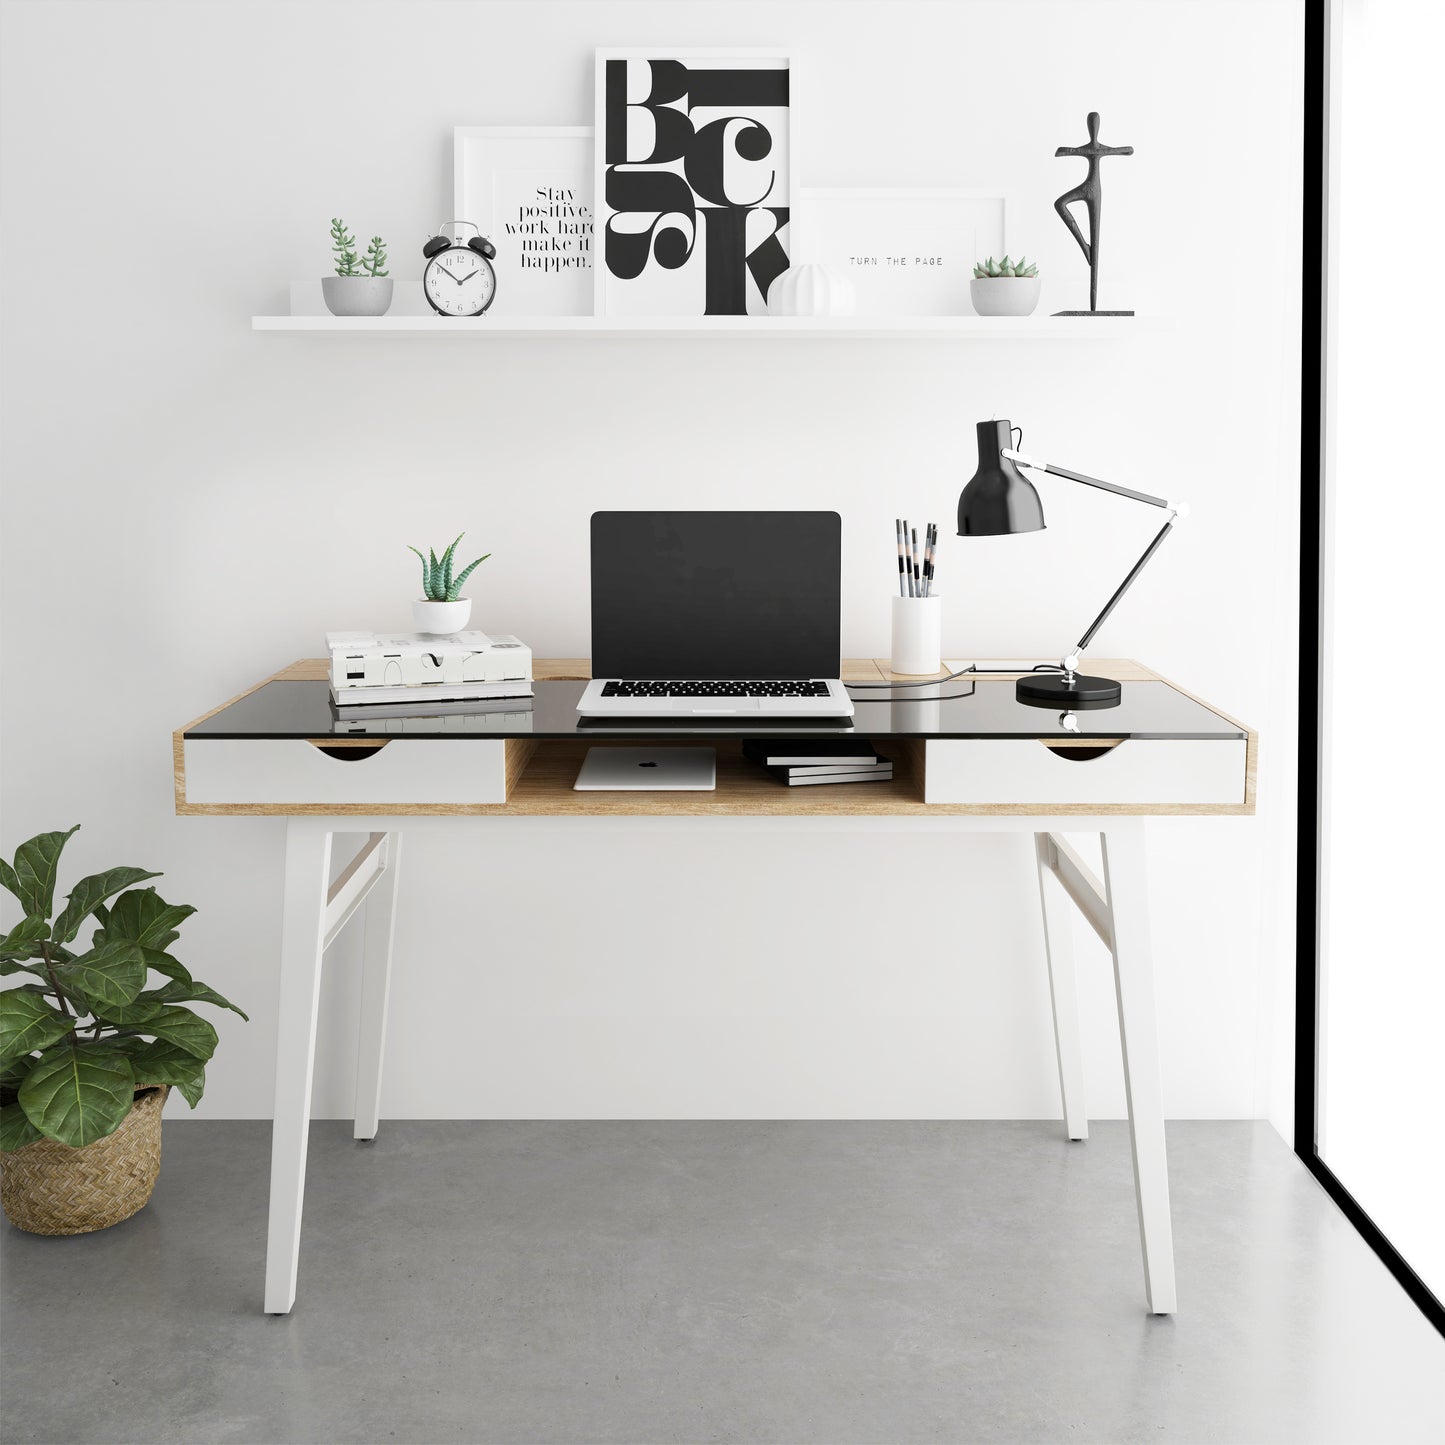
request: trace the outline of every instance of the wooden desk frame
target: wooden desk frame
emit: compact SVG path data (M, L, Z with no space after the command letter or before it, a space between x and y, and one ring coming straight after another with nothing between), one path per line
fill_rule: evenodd
M691 817L711 817L704 831L1031 833L1034 839L1064 1125L1069 1140L1085 1140L1087 1124L1069 911L1074 906L1110 950L1113 961L1147 1306L1156 1315L1176 1312L1176 1293L1148 909L1145 827L1148 814L1253 813L1256 738L1248 732L1246 796L1243 805L1030 807L924 805L915 782L882 800L883 783L863 789L769 789L766 808L742 797L729 806L711 795L667 794L577 795L569 787L576 768L570 755L533 790L525 788L527 766L537 748L577 751L575 744L521 740L507 759L509 801L501 805L362 808L355 805L186 804L182 729L176 733L177 812L191 814L286 814L287 820L271 1189L264 1307L268 1313L287 1314L295 1302L322 968L327 949L359 909L365 913L354 1137L374 1139L379 1129L382 1072L403 830L459 830L490 814L489 831L576 829L626 833L687 828ZM1104 876L1099 878L1062 837L1065 832L1098 833ZM333 883L333 852L338 833L364 839ZM585 660L538 663L538 677L586 676ZM278 681L324 676L324 663L312 659L276 674ZM1115 677L1158 678L1135 663L1096 663ZM886 678L880 663L848 663L847 680Z

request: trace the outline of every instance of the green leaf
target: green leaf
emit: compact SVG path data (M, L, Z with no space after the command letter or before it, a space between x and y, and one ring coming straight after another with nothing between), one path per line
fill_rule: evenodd
M447 595L447 600L452 601L456 600L461 587L471 573L476 567L489 558L491 554L487 554L476 559L464 569L453 581Z
M193 1109L204 1091L206 1062L167 1041L156 1041L141 1048L127 1051L137 1085L169 1084L181 1090ZM194 1096L188 1091L194 1088Z
M99 1012L97 1016L110 1025L144 1031L149 1021L158 1016L162 1003L142 994L128 1004L110 1004L98 1005Z
M145 986L147 970L141 948L124 940L105 944L69 962L56 964L53 970L57 981L67 994L71 994L91 1012L103 1017L108 1006L121 1006L131 1003Z
M99 903L145 879L160 876L159 872L126 866L121 866L81 879L68 895L67 905L55 921L51 936L58 942L65 943L75 938L83 921Z
M439 561L433 549L429 549L430 559L430 572L427 595L430 600L445 600L445 592L440 586L441 574Z
M426 559L419 550L414 547L409 546L408 549L412 551L417 555L421 562L422 572L423 596L425 597L429 579L428 569Z
M143 1031L174 1044L188 1053L204 1061L212 1056L218 1042L216 1030L211 1024L189 1009L166 1004L156 1015L137 1026Z
M46 918L40 915L29 915L13 928L0 942L0 953L22 953L29 957L32 945L47 937L49 926Z
M0 1107L0 1151L12 1152L44 1137L40 1130L33 1125L17 1101Z
M152 948L142 948L142 955L148 968L164 975L171 979L188 987L192 984L191 974L180 962L167 952Z
M35 1061L35 1056L26 1054L7 1060L0 1067L0 1092L7 1096L4 1102L10 1102Z
M13 869L7 870L9 876L0 878L23 904L27 915L39 915L48 919L51 913L58 860L67 840L78 829L78 825L66 831L40 834L22 844L16 854Z
M127 1056L106 1046L63 1044L44 1053L19 1090L19 1103L30 1122L46 1136L73 1147L82 1147L114 1132L132 1108L135 1079Z
M132 890L123 894L111 907L103 938L97 937L97 942L129 941L148 949L164 950L178 935L177 928L196 911L190 905L172 905L161 899L154 888Z
M452 583L453 565L456 549L465 532L458 535L445 551L442 561L443 565L443 572L442 585L444 593L448 593Z
M30 964L14 959L0 957L0 977L7 976L23 971L30 973L37 976L44 977L43 966L34 964Z
M174 980L156 989L148 991L139 996L136 1003L149 1002L172 1004L191 1002L204 1002L233 1011L249 1023L249 1016L233 1003L205 984L188 978L184 981Z
M37 993L22 989L12 989L0 994L0 1060L7 1060L49 1047L71 1032L73 1020Z

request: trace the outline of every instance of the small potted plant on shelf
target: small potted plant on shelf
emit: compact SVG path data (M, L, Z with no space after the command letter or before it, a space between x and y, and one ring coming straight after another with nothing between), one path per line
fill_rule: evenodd
M984 316L1029 316L1035 309L1039 301L1040 283L1037 264L1028 264L1025 257L1014 262L1006 255L1000 263L991 258L975 265L970 287L972 303L977 314Z
M0 974L19 976L24 981L0 993L0 1203L13 1224L32 1233L62 1236L100 1230L128 1218L147 1203L159 1172L161 1112L171 1086L194 1108L203 1094L206 1065L217 1045L217 1030L184 1003L201 1002L246 1014L193 976L170 951L193 907L168 903L151 887L133 886L160 874L133 867L118 867L81 879L52 919L57 863L71 830L38 835L19 847L12 863L0 858L0 884L21 902L25 917L0 940ZM93 920L90 944L75 942L89 920ZM159 987L146 988L151 971L163 976Z
M393 284L385 268L387 258L384 242L380 236L372 237L365 254L358 256L355 239L341 219L333 218L331 224L331 242L335 257L335 275L322 278L323 298L329 310L335 316L381 316L387 312L392 300Z
M473 570L489 557L490 553L476 559L454 575L453 568L455 551L464 533L459 535L439 558L433 549L427 557L414 547L409 547L422 562L423 596L412 603L414 624L420 632L442 635L454 633L466 628L471 612L471 599L459 597L461 587Z

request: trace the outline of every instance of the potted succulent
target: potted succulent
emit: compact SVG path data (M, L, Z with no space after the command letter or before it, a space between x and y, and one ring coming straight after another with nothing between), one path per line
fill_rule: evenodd
M975 265L970 287L972 303L977 314L984 316L1026 316L1032 314L1038 303L1040 290L1038 267L1022 258L1013 263L1007 255L997 264L992 257Z
M193 907L168 903L151 887L134 886L160 874L133 867L117 867L79 880L57 914L53 905L58 860L73 829L38 835L19 847L12 863L0 858L0 884L21 902L25 917L0 939L0 973L23 980L0 993L0 1203L14 1225L36 1234L69 1235L105 1228L131 1216L147 1203L159 1171L161 1111L171 1086L194 1108L204 1090L206 1064L217 1045L216 1029L184 1003L206 1003L247 1015L192 975L170 950ZM147 988L150 972L163 976L159 987ZM89 926L89 944L76 939Z
M420 632L442 635L454 633L466 628L471 612L471 599L459 597L461 586L474 569L489 557L490 553L476 559L454 575L453 568L455 553L463 532L446 548L440 559L432 549L427 557L414 547L409 547L421 561L423 596L412 603L414 624Z
M381 236L372 237L365 254L358 257L355 237L351 235L341 219L333 218L331 224L331 242L335 257L335 275L322 278L323 297L328 308L335 316L380 316L386 313L392 301L393 284L385 268L387 256Z

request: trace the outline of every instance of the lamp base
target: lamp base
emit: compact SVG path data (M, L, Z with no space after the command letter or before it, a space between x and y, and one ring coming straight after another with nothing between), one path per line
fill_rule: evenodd
M1075 710L1118 706L1122 691L1119 681L1076 673L1068 683L1061 674L1028 674L1019 678L1016 685L1016 700L1025 705Z

